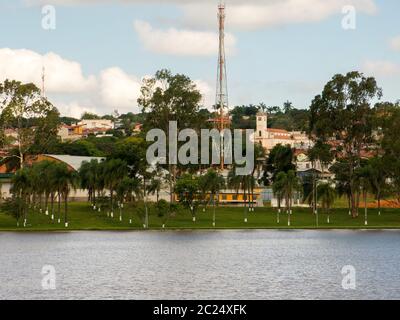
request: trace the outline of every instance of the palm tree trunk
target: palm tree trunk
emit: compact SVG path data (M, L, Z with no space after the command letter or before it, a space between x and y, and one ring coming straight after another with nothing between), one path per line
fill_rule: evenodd
M368 211L367 206L367 192L368 191L364 190L364 202L365 218L365 224L367 227L368 223L368 216L367 209Z
M110 191L110 208L111 212L110 212L112 219L113 217L113 208L114 210L113 205L113 189L111 186Z
M247 203L246 192L246 186L243 186L243 191L244 207L244 221L246 224L248 220L247 217L247 208L246 201Z
M96 191L94 187L93 189L92 193L93 191L92 197L93 195L93 205L95 209L96 207Z
M378 201L378 214L380 217L381 213L381 195L379 191L378 193L378 197L377 195Z
M61 195L59 190L58 192L58 223L62 222L61 221Z
M216 216L215 201L215 196L216 195L212 194L213 200L213 227L217 226L216 225Z
M45 209L44 207L45 211L45 213L47 216L49 212L48 211L48 203L49 193L46 192L45 195Z
M41 193L39 193L39 200L38 198L39 204L39 211L41 212L43 211L42 200L43 194Z
M50 195L51 199L51 218L54 224L54 197L55 197L54 193L51 193L51 197Z
M278 225L280 223L280 219L281 205L281 199L279 195L278 197L278 206L277 217L277 221Z
M64 199L64 217L65 227L68 228L68 223L69 225L68 218L68 194L69 193L65 192Z
M291 213L290 209L291 211L290 206L290 200L288 200L288 215L287 213L288 217L288 226L291 226L291 216L290 211Z
M23 222L24 227L26 227L27 221L27 197L25 196L23 207L24 213L24 224Z
M143 195L145 210L145 228L148 229L149 225L149 219L148 214L147 201L146 184L146 180L144 177L143 182L143 186L144 190L143 191Z

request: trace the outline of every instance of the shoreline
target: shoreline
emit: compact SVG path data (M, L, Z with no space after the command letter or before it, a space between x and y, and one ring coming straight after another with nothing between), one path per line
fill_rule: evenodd
M396 226L390 227L378 227L374 226L368 227L350 227L321 227L317 228L307 227L287 227L275 228L271 227L237 228L220 227L210 228L169 228L152 228L146 229L134 228L130 229L122 228L108 228L66 229L0 229L0 233L62 233L85 232L127 232L166 232L170 231L179 232L198 231L202 232L221 231L400 231L400 227Z

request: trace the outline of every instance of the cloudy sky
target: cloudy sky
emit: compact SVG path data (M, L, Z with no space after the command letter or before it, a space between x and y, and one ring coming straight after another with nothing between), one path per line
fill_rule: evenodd
M203 94L203 104L208 108L214 103L217 53L217 30L216 7L219 0L43 0L0 0L0 81L9 78L40 83L42 65L46 68L46 93L63 114L79 117L84 110L105 114L117 109L122 113L138 111L136 100L139 94L141 79L162 68L189 75L196 83ZM227 0L227 43L228 83L231 106L263 102L269 105L280 105L288 99L301 108L308 107L313 97L321 91L325 83L336 73L359 70L376 77L384 90L384 99L393 101L400 98L400 1L393 0ZM342 26L342 21L349 22L343 9L352 5L356 10L356 29L345 30ZM52 26L47 5L55 7L55 29L47 29Z

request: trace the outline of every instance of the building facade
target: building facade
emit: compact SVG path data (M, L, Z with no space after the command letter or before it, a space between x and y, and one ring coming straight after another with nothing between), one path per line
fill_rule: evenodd
M305 133L298 131L294 131L290 132L286 130L282 129L278 129L268 128L268 117L267 113L259 112L256 118L256 131L254 137L254 142L260 144L266 149L267 153L277 145L290 145L292 148L305 150L312 146L312 142Z

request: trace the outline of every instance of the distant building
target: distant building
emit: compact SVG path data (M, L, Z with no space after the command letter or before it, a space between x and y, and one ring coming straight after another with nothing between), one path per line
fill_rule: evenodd
M84 130L103 129L110 130L114 129L114 123L112 120L102 119L92 119L88 120L84 119L77 123L77 125L83 126Z
M254 137L254 142L262 145L268 153L272 149L277 145L289 145L293 148L298 149L307 149L312 146L312 142L305 133L298 131L294 131L290 132L286 130L282 129L278 129L268 128L267 124L268 122L268 115L262 111L257 114L256 125L256 131Z
M318 160L313 163L307 156L307 152L302 150L295 151L295 160L296 170L299 176L299 177L303 178L308 176L312 176L314 174L318 175L321 178L331 178L332 174L330 173L329 168L332 164L332 163L322 166L321 162Z
M83 136L83 126L81 125L69 125L63 124L59 127L58 132L58 136L61 140L62 142L67 141L75 141L81 139Z
M141 132L143 127L143 124L139 123L136 123L134 126L133 130L133 134L137 134Z
M27 165L31 165L42 161L49 161L61 163L65 163L71 171L79 171L81 165L85 162L89 162L92 160L97 160L100 162L104 160L104 158L98 157L73 156L67 155L57 155L43 154L39 155L29 156L26 162ZM15 172L15 168L11 169L7 167L7 162L3 162L0 166L0 198L6 198L10 197L11 179ZM78 189L76 190L72 190L69 196L70 200L79 201L85 201L87 198L87 190Z

